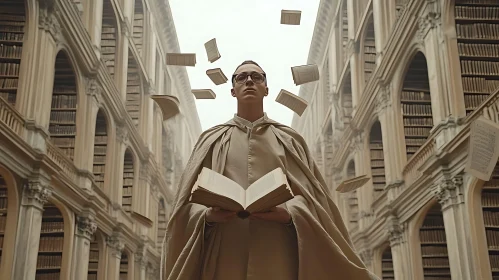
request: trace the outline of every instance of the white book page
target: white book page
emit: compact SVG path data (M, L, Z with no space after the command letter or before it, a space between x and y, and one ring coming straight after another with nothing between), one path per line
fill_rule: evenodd
M297 96L287 91L283 90L281 90L281 91L277 98L276 97L276 102L280 103L285 106L292 110L296 113L301 116L305 109L307 108L308 104L305 100L303 100Z
M499 156L499 125L482 117L480 117L471 124L468 159L466 164L465 171L470 173L481 180L489 181Z
M316 65L302 65L304 66L300 66L292 67L293 78L296 85L299 85L319 80L319 73L318 66Z
M269 190L274 189L282 185L282 183L286 181L282 179L285 178L281 168L278 168L260 178L252 184L247 188L246 193L245 208L267 194Z
M215 38L205 43L205 48L207 53L208 59L212 63L217 60L221 57L217 46L216 40Z
M203 168L202 172L199 179L199 186L208 190L215 193L225 196L237 202L242 205L245 201L245 191L240 185L228 178L218 173L207 168Z

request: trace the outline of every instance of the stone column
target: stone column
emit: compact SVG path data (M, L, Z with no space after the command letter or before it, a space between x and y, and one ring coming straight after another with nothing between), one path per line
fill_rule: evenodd
M108 257L107 276L108 280L120 280L120 264L122 252L125 246L124 243L117 234L113 234L113 235L108 237L106 241L109 251Z
M126 95L127 79L128 67L129 45L130 29L127 17L125 20L121 22L120 31L117 41L115 61L115 70L114 78L118 89L121 94L121 97L124 104L126 103ZM130 0L126 2L131 2Z
M91 238L97 229L97 225L94 220L93 215L88 213L84 213L86 214L77 217L77 230L75 236L75 249L74 253L72 275L72 279L79 280L87 280L88 274L88 270Z
M392 28L395 21L395 0L373 0L374 27L375 33L375 42L377 55L376 56L377 60L375 65L379 65L380 62L384 53L384 49L393 28Z
M14 274L12 279L21 280L30 280L35 279L40 236L43 210L44 205L52 194L52 190L48 186L48 182L40 179L30 180L24 187L21 202L18 230L19 234L17 239L16 250Z
M473 250L467 240L466 233L470 223L467 221L466 206L464 203L464 192L462 175L458 174L453 177L445 176L436 186L434 190L435 195L442 207L442 212L444 221L451 275L453 280L477 279L481 278L475 274L475 270L472 266L472 262L471 258L473 254Z
M109 170L111 177L109 186L114 186L109 189L109 195L115 206L121 205L122 199L123 174L124 162L124 154L127 146L129 142L128 137L128 131L127 126L123 123L118 123L116 129L116 141L113 141L111 145L108 149L113 151L112 157L114 164L111 165ZM134 164L138 164L136 161Z
M392 257L394 272L395 279L401 279L408 280L412 279L412 276L410 264L411 263L406 234L407 234L407 227L399 223L398 218L394 214L390 214L390 215L387 219L387 230L389 234L389 239Z
M146 271L148 263L148 260L146 254L146 250L144 246L141 246L137 252L135 254L135 259L134 280L146 280Z

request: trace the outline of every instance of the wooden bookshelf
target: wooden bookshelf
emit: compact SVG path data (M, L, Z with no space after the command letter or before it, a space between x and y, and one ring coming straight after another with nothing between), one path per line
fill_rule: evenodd
M481 192L482 202L482 207L487 243L492 276L494 279L499 278L499 164L496 164L491 180L485 182Z
M127 79L126 108L136 127L137 127L139 123L140 111L140 107L141 99L140 101L141 93L141 85L139 69L137 65L136 61L131 51L129 51L128 64Z
M158 249L160 249L165 235L167 225L166 212L165 203L163 199L161 199L158 206L158 218L157 239L157 245Z
M140 56L142 56L143 41L144 33L144 12L142 0L135 0L135 4L133 22L133 40L136 47L138 51Z
M347 55L347 50L349 38L348 31L348 16L347 5L347 1L343 1L343 5L341 9L341 20L340 24L341 28L341 33L343 60L343 64L346 62L349 57Z
M125 151L124 160L123 179L122 202L122 206L124 210L129 213L131 212L132 200L134 180L134 167L133 156L130 150Z
M54 82L51 106L49 130L52 143L59 148L72 160L74 155L75 140L76 134L77 93L76 78L72 67L66 54L62 51L56 56Z
M381 126L378 120L373 125L371 129L369 141L371 166L371 175L373 184L374 194L375 198L379 196L384 190L386 184L385 171L385 167L383 145Z
M103 14L102 19L101 42L101 55L102 59L105 63L110 74L113 78L115 72L116 50L118 34L118 29L116 20L116 16L114 10L111 0L103 0Z
M413 59L405 78L401 95L401 103L403 118L407 160L413 156L426 141L433 126L432 112L429 85L427 65L425 57L422 53L417 53Z
M64 241L64 221L61 213L57 207L51 203L47 203L44 208L42 219L39 248L37 260L36 280L57 280L60 278L60 274L62 263L62 256Z
M376 67L376 55L375 38L373 18L371 17L367 27L365 36L364 41L364 78L366 84L370 80L371 76L374 71Z
M14 0L6 2L0 2L0 87L0 98L2 98L12 105L15 105L18 86L21 60L23 45L26 18L25 15L25 7L24 0Z
M348 124L351 122L352 116L353 107L352 100L351 77L350 73L348 73L342 86L341 91L342 95L341 96L341 104L343 111L343 120L344 124Z
M100 188L104 188L105 168L107 152L107 143L108 139L107 130L107 122L104 113L100 110L97 115L96 124L94 144L93 172L95 184Z
M358 214L359 210L358 203L357 190L355 190L348 194L348 198L349 212L350 217L349 221L351 226L353 227L358 224L358 218L359 220ZM352 160L348 163L347 170L347 178L352 178L356 176L355 166L355 162Z
M93 234L90 243L89 262L87 280L97 280L98 278L99 254L100 256L99 248L99 244L97 239L96 234Z
M2 258L3 246L3 242L5 234L6 226L7 213L8 203L8 192L6 183L3 177L0 174L0 263L1 265Z
M122 252L122 254L120 262L120 273L119 280L128 280L128 265L129 267L128 260L128 255L126 252Z
M426 216L422 226L420 229L420 237L422 258L424 277L425 279L444 280L450 280L451 278L448 254L443 216L439 205L435 204L429 211Z
M393 260L390 246L387 246L385 250L383 251L382 256L382 280L395 280L394 269L393 264Z
M499 2L492 0L456 0L455 9L455 20L459 54L460 58L463 89L465 102L466 114L469 115L499 87Z

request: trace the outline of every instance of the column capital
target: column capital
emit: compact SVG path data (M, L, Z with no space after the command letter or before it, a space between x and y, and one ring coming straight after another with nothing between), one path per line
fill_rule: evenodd
M389 236L389 238L390 246L393 247L402 243L403 241L403 237L404 227L399 221L398 217L393 214L392 214L390 215L389 215L386 222L386 226Z
M29 180L27 184L25 186L25 193L28 200L27 202L31 205L36 206L42 209L43 209L43 205L47 203L52 194L52 189L47 186L48 185L38 180Z
M142 161L139 172L139 179L146 181L150 183L151 182L151 178L152 172L151 167L149 161Z
M55 42L59 42L62 38L61 26L55 14L57 13L55 2L54 0L43 0L39 2L39 28L49 32L52 36Z
M119 259L121 259L122 252L125 246L124 243L120 237L115 234L111 235L106 238L106 242L108 246L111 250L111 252L113 256Z
M366 266L370 266L371 263L373 258L373 251L369 248L367 248L360 252L360 254L359 254L363 262Z
M441 25L442 24L440 6L439 1L433 0L426 0L426 5L424 9L423 15L418 19L418 38L420 41L424 41L424 38L428 35L429 31Z
M441 179L439 183L435 185L433 192L436 198L441 205L443 212L447 208L464 202L463 185L463 178L461 174L458 174L451 178L445 178Z
M118 124L116 127L116 140L121 143L126 144L128 143L128 129L125 123L121 123L123 124Z
M120 27L122 28L120 30L122 35L127 38L130 36L130 29L128 24L129 20L127 17L123 17L125 18L121 21Z
M380 114L382 112L387 108L391 106L390 91L390 86L388 85L382 85L379 90L376 96L375 111L376 114Z
M103 91L101 86L95 78L96 77L89 77L85 78L86 91L87 95L91 96L97 104L103 104L102 91Z
M90 239L97 229L97 223L95 222L93 217L91 216L85 215L87 216L77 216L77 233L82 236L86 238Z

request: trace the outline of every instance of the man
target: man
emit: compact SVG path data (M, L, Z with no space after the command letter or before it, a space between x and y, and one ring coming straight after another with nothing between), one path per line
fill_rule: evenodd
M266 75L260 66L252 61L245 61L236 70L232 78L233 88L230 93L237 99L237 114L229 122L209 129L200 136L180 181L172 216L167 228L165 276L170 280L192 280L196 279L211 280L335 280L357 280L378 279L367 271L364 265L353 250L347 231L336 206L329 197L324 180L318 170L302 137L292 129L268 118L263 109L263 100L268 94ZM245 188L265 174L279 167L286 173L295 198L264 213L253 213L249 219L240 219L236 213L189 203L190 192L202 167L207 167L233 180Z

